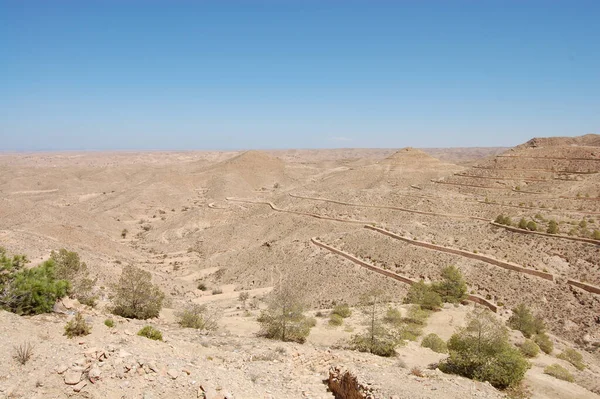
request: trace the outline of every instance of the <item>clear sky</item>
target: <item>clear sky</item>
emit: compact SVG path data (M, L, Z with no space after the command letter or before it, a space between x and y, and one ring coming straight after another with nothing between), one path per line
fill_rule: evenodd
M302 0L242 1L60 1L0 1L0 150L211 149L274 148L512 146L536 136L577 135L600 132L600 1L473 0L405 1Z

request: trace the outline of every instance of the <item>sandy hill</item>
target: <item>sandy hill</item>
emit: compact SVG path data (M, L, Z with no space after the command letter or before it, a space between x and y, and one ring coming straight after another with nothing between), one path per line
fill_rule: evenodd
M518 149L541 147L550 147L573 146L591 146L600 147L600 135L596 134L588 134L583 136L571 137L558 137L538 138L534 138L516 147Z
M257 190L270 190L277 186L289 183L290 179L286 174L286 167L285 163L276 157L260 151L256 151L252 150L233 157L210 167L203 172L207 180L206 184L207 196L214 199L222 199L228 196L246 196L251 195Z
M414 167L418 167L424 163L442 163L438 160L425 152L421 150L410 147L406 147L397 151L386 158L381 163L391 164L398 165Z

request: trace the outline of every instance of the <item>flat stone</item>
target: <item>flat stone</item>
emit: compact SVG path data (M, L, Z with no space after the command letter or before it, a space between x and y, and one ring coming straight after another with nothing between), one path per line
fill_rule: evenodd
M65 384L69 385L73 385L78 384L81 380L82 373L80 372L69 370L71 371L67 371L64 375L64 380Z
M100 379L101 373L101 372L100 368L96 365L94 364L91 368L88 373L88 376L91 382L93 383Z
M168 375L173 379L177 379L179 375L179 372L177 370L173 369L169 369L167 372Z
M73 391L75 392L79 392L87 385L87 381L84 380L73 386Z
M62 374L66 372L69 368L67 365L63 364L60 365L55 368L55 369L58 374Z

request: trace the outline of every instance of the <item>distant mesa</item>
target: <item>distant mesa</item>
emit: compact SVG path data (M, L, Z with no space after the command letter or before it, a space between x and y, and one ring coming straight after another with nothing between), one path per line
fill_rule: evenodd
M397 151L391 155L384 159L384 163L403 163L426 162L430 162L441 163L441 161L418 149L410 147L406 147ZM418 164L414 165L418 167Z
M596 134L588 134L583 136L571 137L545 137L541 138L537 137L530 140L514 148L519 149L542 147L550 147L573 146L585 146L600 147L600 135Z

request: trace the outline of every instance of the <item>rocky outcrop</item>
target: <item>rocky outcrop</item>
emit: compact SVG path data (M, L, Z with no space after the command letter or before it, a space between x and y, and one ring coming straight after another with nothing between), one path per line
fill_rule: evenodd
M332 366L329 371L328 384L329 389L334 395L336 399L374 399L382 397L377 394L376 389L364 382L360 382L355 374L338 366Z

